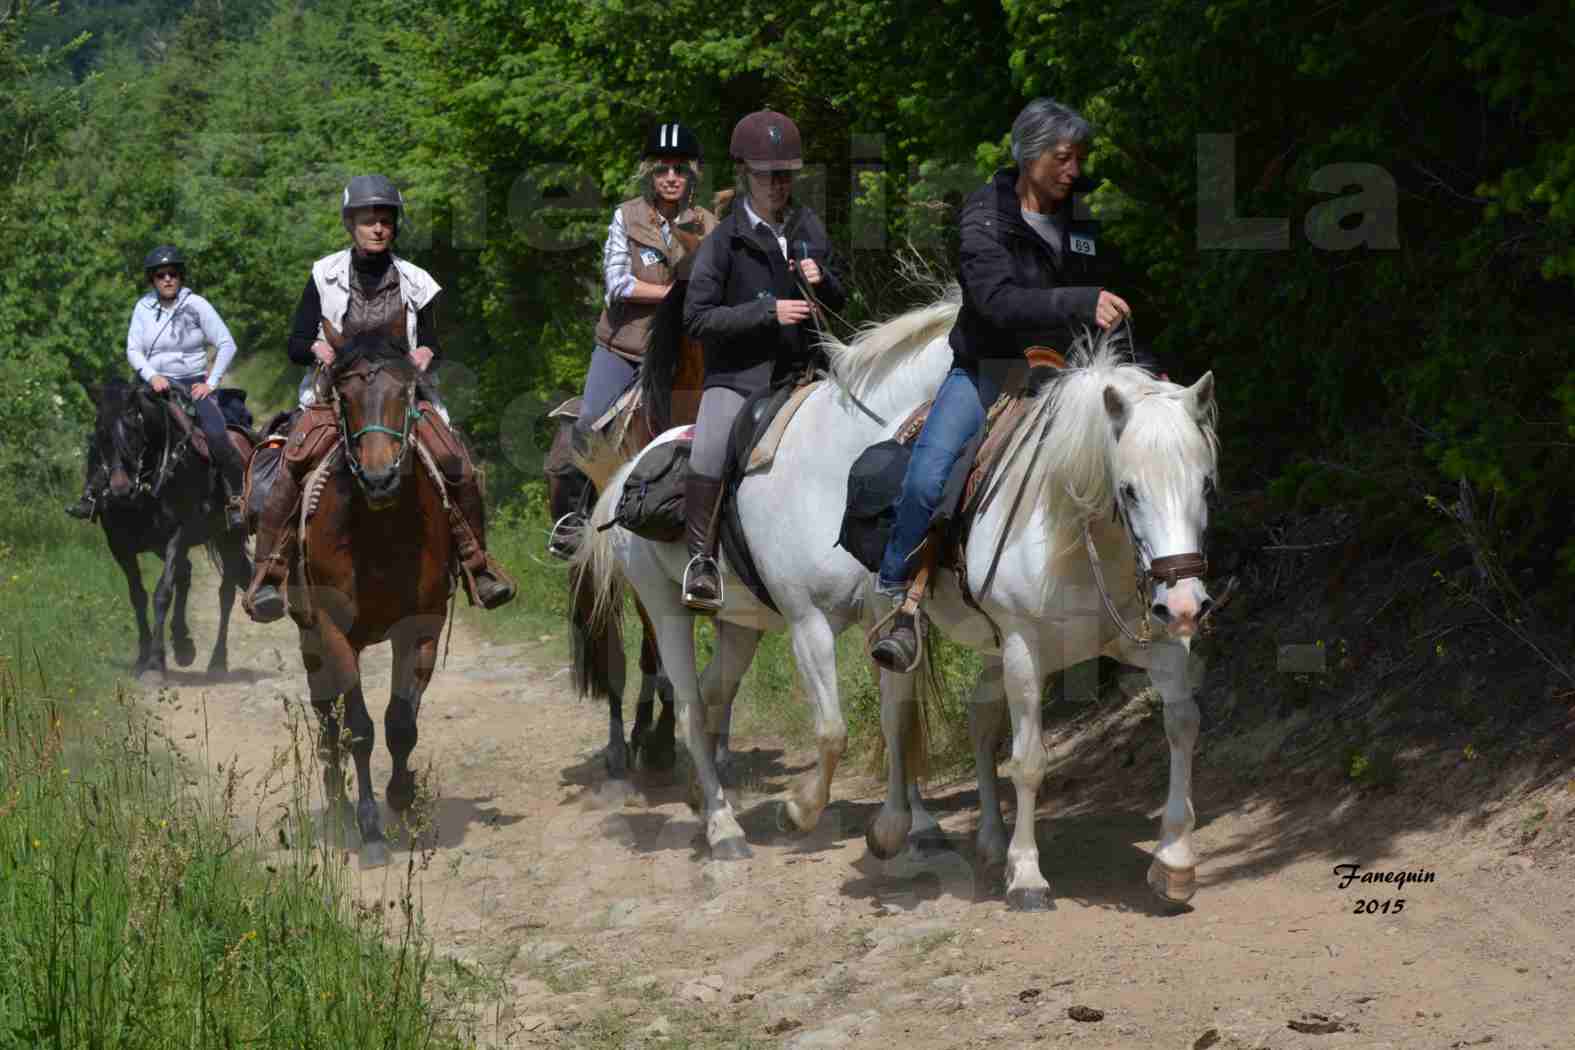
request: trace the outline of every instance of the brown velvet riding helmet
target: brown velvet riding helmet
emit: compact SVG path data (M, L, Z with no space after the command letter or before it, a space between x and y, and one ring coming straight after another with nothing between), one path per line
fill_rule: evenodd
M794 122L784 114L767 109L749 114L739 121L733 131L730 144L730 155L734 160L743 161L756 171L798 170L803 167L800 132Z

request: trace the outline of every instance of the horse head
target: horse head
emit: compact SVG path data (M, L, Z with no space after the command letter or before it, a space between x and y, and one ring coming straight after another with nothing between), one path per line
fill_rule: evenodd
M330 377L345 442L347 461L369 507L377 511L391 506L398 497L404 462L414 438L412 429L418 416L416 390L418 372L403 351L382 336L367 335L356 338L337 355Z
M1213 605L1202 577L1208 569L1203 544L1208 522L1208 498L1213 489L1217 468L1214 383L1211 371L1188 388L1156 380L1108 383L1103 389L1103 403L1108 424L1110 477L1116 516L1124 523L1133 545L1148 614L1162 623L1171 639L1191 639ZM1120 372L1139 372L1129 365Z
M153 467L148 461L149 451L163 435L161 410L144 388L117 379L89 390L97 408L94 432L95 450L108 472L108 495L111 502L124 505L136 499L149 485L148 473Z

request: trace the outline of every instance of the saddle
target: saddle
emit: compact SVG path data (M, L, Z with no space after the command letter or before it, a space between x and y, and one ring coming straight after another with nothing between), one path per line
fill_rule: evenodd
M250 427L253 417L245 405L246 391L234 388L221 388L213 392L225 421L227 434L231 444L243 463L247 461L259 439ZM164 397L167 417L193 450L201 462L212 465L214 461L209 446L207 436L197 424L195 407L187 397Z
M928 529L928 542L935 544L934 564L962 572L963 553L972 524L1000 489L993 483L1004 458L1042 387L1066 364L1056 351L1037 347L1030 351L1027 375L995 400L987 411L985 425L963 448L949 475ZM913 447L932 408L933 400L921 404L902 422L892 438L867 448L850 470L847 506L838 543L872 572L877 572L894 523L895 509Z

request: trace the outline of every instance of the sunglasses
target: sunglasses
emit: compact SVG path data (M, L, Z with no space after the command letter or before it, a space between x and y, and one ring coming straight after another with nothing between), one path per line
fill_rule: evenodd
M670 163L657 165L651 169L653 176L660 177L664 177L670 175L676 175L687 176L689 173L689 167L685 164Z
M181 272L176 270L167 270L154 273L153 278L160 281L167 280L176 280L182 277Z

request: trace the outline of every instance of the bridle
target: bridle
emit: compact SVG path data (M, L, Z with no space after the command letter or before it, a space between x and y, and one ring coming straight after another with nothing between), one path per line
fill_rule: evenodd
M399 447L393 466L394 471L400 471L412 444L411 437L413 428L424 412L417 407L416 391L417 379L413 376L404 386L406 407L402 430L395 430L374 422L351 432L344 399L341 395L340 384L352 378L358 378L369 383L384 367L384 362L373 362L363 370L351 371L330 384L340 435L345 451L345 457L352 474L365 493L368 484L364 469L356 452L359 437L369 433L382 433L399 439Z

